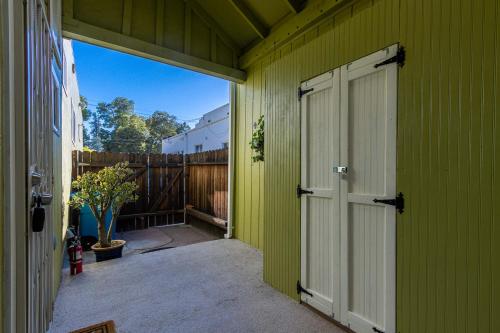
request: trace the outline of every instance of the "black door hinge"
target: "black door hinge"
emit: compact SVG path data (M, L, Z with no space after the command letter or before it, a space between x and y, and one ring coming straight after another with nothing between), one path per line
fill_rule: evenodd
M404 211L404 197L403 193L400 192L395 199L373 199L373 202L376 203L381 203L395 206L395 207L401 215Z
M313 294L309 292L301 286L300 281L297 281L297 285L296 286L297 290L297 294L305 293L306 294L310 296L311 297L313 297Z
M376 327L372 327L372 330L377 333L385 333L385 332L381 330Z
M312 194L315 192L311 191L305 190L301 188L300 184L298 184L296 190L297 199L298 197L299 199L302 195L303 194Z
M399 47L396 55L384 61L374 65L375 68L386 65L392 63L396 62L400 67L403 67L405 62L405 50L403 46Z
M300 86L298 89L298 99L300 102L303 95L308 93L314 90L314 88L313 88L302 90Z

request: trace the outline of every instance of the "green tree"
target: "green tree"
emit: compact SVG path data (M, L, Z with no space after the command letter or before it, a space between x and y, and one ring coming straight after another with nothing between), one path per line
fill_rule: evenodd
M172 136L184 132L190 128L185 122L179 122L175 116L163 111L156 111L146 119L135 114L134 109L135 106L133 101L124 97L117 97L109 103L102 102L98 104L94 112L90 112L89 124L91 137L88 142L88 146L96 151L125 152L144 152L157 153L161 152L161 142L163 138Z
M148 128L149 132L149 136L146 142L147 150L148 152L157 153L161 153L161 143L163 138L170 137L183 132L189 129L189 126L185 123L178 122L176 117L166 112L162 111L155 111L151 116L146 119L146 124Z
M132 114L128 119L128 121L121 126L116 127L115 129L111 134L111 139L106 143L105 147L107 151L116 152L125 152L142 153L147 151L147 147L146 143L149 136L149 131L143 118Z
M89 144L91 140L85 122L89 121L92 115L92 111L88 108L88 102L85 96L80 96L80 99L79 106L82 113L83 122L83 143L85 144Z
M112 244L112 233L113 225L119 216L120 210L126 202L135 201L138 197L135 193L138 187L135 181L130 181L131 177L134 173L133 169L128 168L128 162L122 162L110 167L106 167L96 172L87 172L77 177L72 186L76 191L69 203L73 207L80 208L87 203L97 222L98 230L99 245L101 248L110 247ZM111 222L107 230L105 224L107 212L111 209L112 217Z

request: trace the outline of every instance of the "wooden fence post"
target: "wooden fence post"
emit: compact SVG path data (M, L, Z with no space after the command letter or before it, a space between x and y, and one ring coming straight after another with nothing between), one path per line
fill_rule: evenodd
M187 221L186 214L187 216L186 209L186 200L187 196L186 177L186 155L187 154L183 153L183 199L184 217L184 223L187 223Z

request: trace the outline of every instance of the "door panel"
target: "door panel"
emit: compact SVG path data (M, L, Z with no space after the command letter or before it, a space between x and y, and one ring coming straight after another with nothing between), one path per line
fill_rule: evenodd
M342 297L342 322L357 332L373 332L374 328L386 332L395 332L395 207L374 202L374 199L396 198L395 176L396 110L397 65L395 63L376 68L375 64L396 54L397 48L392 47L341 67L341 162L347 164L350 172L341 179L341 219L342 241L341 253L342 263L341 275Z
M26 17L25 28L26 62L26 86L27 136L26 140L27 148L28 178L27 191L29 223L27 227L27 266L28 270L27 291L27 321L28 332L45 332L52 316L53 233L52 210L47 206L51 201L53 190L52 146L53 120L53 109L59 106L60 100L54 91L61 92L58 88L58 80L53 69L55 62L54 42L50 28L48 14L48 2L40 0L27 0L25 4ZM32 226L33 220L32 216L38 197L45 199L41 205L45 210L45 218L44 227L41 232L33 232Z
M339 179L337 174L332 173L332 167L339 162L339 119L338 102L339 74L338 70L319 76L302 84L302 89L313 89L301 99L301 120L302 124L301 137L301 187L306 190L314 192L301 197L302 253L302 265L301 284L312 296L305 293L300 294L302 300L328 315L332 316L339 311L338 293L339 289L339 230L338 207Z

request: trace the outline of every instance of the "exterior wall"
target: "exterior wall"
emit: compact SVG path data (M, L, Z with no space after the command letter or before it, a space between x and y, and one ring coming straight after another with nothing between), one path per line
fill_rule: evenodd
M163 139L162 144L162 153L170 154L183 153L189 154L197 152L195 151L196 145L202 145L203 151L222 149L224 143L228 144L229 136L229 103L205 114L200 120L194 128L184 133L179 134L175 136Z
M73 65L75 62L72 46L72 41L67 39L63 39L63 76L67 76L63 79L62 96L61 123L61 130L60 135L54 135L54 175L61 175L54 178L54 198L59 198L59 200L53 200L54 218L56 225L54 229L56 242L54 270L55 290L56 291L60 281L62 261L64 254L64 243L66 230L69 222L69 212L68 201L70 196L71 186L72 158L72 150L83 150L83 123L82 114L79 105L80 96L79 91L76 70L73 73ZM74 125L75 127L75 136L73 139L72 130L72 114L73 110L75 117Z
M249 145L255 123L263 112L265 108L264 101L265 78L262 74L263 66L259 64L250 70L247 81L245 85L237 85L236 92L235 131L234 159L235 163L234 175L234 236L239 239L263 251L264 241L264 166L264 162L252 162L252 152Z
M500 94L496 93L500 71L500 3L494 0L462 1L362 0L330 16L284 46L247 67L248 81L237 88L235 211L236 237L252 244L252 231L264 226L264 278L271 285L298 300L294 285L300 276L300 207L295 195L295 187L300 181L300 137L299 104L295 95L300 82L389 45L400 42L407 50L406 65L399 70L398 106L397 189L405 194L407 211L397 217L397 332L500 332L500 266L497 261L500 250L500 196L494 189L499 187L500 143L500 118L494 115L500 104ZM265 113L265 153L264 172L251 163L248 143L253 123L259 113ZM257 191L254 187L264 176L264 191ZM263 209L264 215L253 214Z

